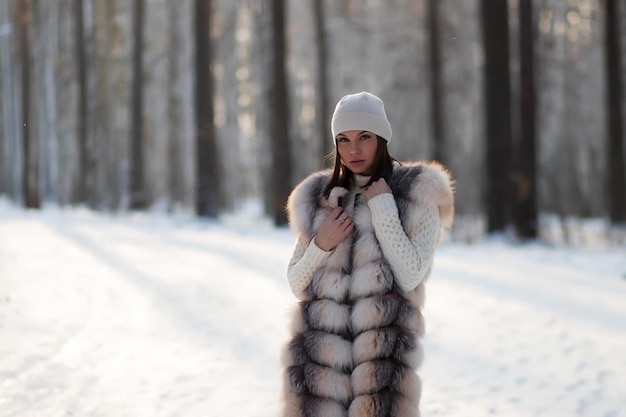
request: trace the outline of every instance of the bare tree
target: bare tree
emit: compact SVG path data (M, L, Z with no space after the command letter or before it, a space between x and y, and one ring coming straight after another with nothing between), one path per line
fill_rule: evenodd
M214 123L213 94L213 84L211 68L212 53L211 36L211 22L212 0L196 0L195 5L196 64L196 90L195 95L196 131L196 156L197 160L196 187L196 211L199 216L216 217L219 211L219 171Z
M144 4L145 0L134 0L133 21L132 83L131 112L131 121L130 138L131 148L130 189L130 207L134 209L143 209L146 205L146 196L143 169L143 95L143 35L144 13Z
M77 139L79 150L79 170L77 191L72 199L74 203L84 202L88 201L87 195L88 191L88 185L92 176L88 143L88 131L87 127L88 119L88 107L87 103L88 85L87 77L88 77L85 39L84 10L84 0L75 0L74 5L76 46L75 50L77 67L78 85L78 97L76 110L77 114Z
M16 20L19 33L19 46L21 70L21 104L23 156L22 171L22 185L24 206L28 208L39 208L40 204L39 187L39 178L38 149L31 121L32 110L31 97L31 33L32 5L31 0L19 0L16 10Z
M484 82L485 88L485 111L487 146L487 205L488 231L503 230L510 221L510 202L511 186L510 177L512 150L510 87L508 6L507 1L497 0L481 0L483 39L485 54Z
M442 86L441 65L441 53L440 30L439 26L440 18L439 13L440 13L438 0L431 0L428 2L429 10L428 14L429 38L430 74L431 85L430 98L432 131L434 146L434 160L443 161L446 159L446 151L444 131L442 98L444 93Z
M285 29L285 0L271 0L272 13L272 60L271 64L272 82L272 91L269 96L273 98L271 105L273 111L271 117L272 154L273 158L272 165L272 181L271 188L272 216L276 225L284 225L288 221L285 209L285 205L291 189L291 170L290 143L288 133L289 116L288 105L287 78L285 68L286 52Z
M316 98L316 108L321 155L322 160L326 156L329 142L328 135L330 125L328 116L329 112L328 81L328 67L327 38L325 24L324 0L313 0L315 36L316 42L315 46L317 58L316 90L318 94Z
M17 85L17 69L14 60L14 44L16 37L15 23L14 19L16 15L10 2L2 0L0 4L0 109L0 144L2 148L0 166L0 194L5 193L16 201L21 193L20 186L20 179L21 173L18 173L20 164L21 150L19 112L17 108L19 89Z
M608 199L609 217L613 223L626 223L626 174L624 160L624 135L623 102L624 80L621 68L622 50L621 46L620 15L617 0L606 0L605 46L606 66L608 125L608 178L609 182L608 189Z
M189 179L193 177L195 163L189 163L189 147L193 134L192 126L193 119L186 110L193 101L192 94L192 89L188 87L192 50L190 39L191 31L186 30L194 9L189 2L184 5L179 2L171 0L167 6L167 12L169 16L167 76L167 87L168 141L167 149L169 170L168 169L169 209L184 207L189 207Z
M534 75L534 44L535 40L534 29L536 27L533 15L532 0L519 0L519 17L520 33L519 37L520 53L520 94L519 100L520 122L520 135L515 146L514 159L515 172L512 179L514 184L513 207L513 218L518 236L525 238L535 238L537 234L536 181L536 166L535 162L536 154L536 137L535 117L536 99Z

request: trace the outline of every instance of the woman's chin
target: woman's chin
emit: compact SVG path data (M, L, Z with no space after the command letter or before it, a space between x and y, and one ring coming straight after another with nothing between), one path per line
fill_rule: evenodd
M371 172L372 170L368 167L362 165L358 165L356 166L350 166L350 170L355 174L364 175L369 175L373 174Z

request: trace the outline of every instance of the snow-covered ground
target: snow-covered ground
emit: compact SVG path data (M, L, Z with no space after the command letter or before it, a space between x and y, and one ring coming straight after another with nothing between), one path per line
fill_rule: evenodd
M246 213L216 222L153 214L112 216L78 209L23 211L0 200L0 416L223 417L276 417L280 387L279 351L286 338L286 313L295 302L283 278L295 239L287 228L276 229L257 215ZM493 239L474 245L444 243L437 253L435 268L427 288L425 358L421 373L424 383L421 412L426 417L536 416L559 417L626 417L626 247L579 249L532 244L514 247Z

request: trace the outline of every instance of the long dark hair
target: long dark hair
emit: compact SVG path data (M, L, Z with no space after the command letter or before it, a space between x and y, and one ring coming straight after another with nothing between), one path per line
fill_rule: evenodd
M391 176L393 168L393 162L397 160L390 155L388 149L386 140L380 136L376 135L378 143L373 168L373 173L369 181L366 185L367 186L383 177L387 182ZM327 155L326 159L334 158L334 166L331 180L324 192L324 196L327 197L332 189L337 186L349 189L355 184L354 173L342 163L336 144L334 151Z

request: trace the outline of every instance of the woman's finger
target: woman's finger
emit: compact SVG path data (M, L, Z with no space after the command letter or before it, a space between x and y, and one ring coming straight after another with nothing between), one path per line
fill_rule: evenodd
M347 214L343 213L339 216L338 216L336 220L342 225L346 223L346 222L350 220L350 218Z

